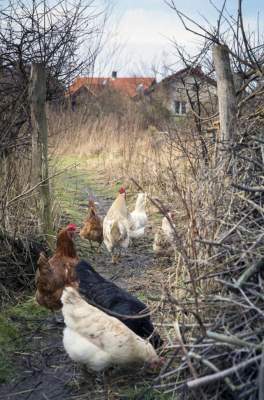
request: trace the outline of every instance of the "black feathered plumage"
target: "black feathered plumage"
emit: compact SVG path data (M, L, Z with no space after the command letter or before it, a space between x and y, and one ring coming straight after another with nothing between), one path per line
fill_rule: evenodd
M111 312L122 315L138 315L141 313L148 313L147 306L132 295L112 282L106 279L96 272L88 262L81 260L76 267L76 276L79 283L79 291L81 294L87 301L105 309L109 311L110 316ZM155 348L157 348L161 346L163 342L159 335L155 331L153 334L154 328L149 316L137 319L124 318L111 314L120 320L129 328L139 336L143 338L147 338L151 335L150 341Z

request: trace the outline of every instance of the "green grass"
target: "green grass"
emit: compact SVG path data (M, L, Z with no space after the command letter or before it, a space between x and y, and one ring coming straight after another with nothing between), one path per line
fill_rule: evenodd
M8 382L16 373L16 369L14 353L15 352L23 350L30 345L25 340L27 331L30 332L34 325L34 320L46 317L49 313L47 310L37 305L32 297L26 298L26 300L8 308L0 314L0 383Z
M136 295L138 299L144 302L148 300L147 299L146 294L142 292L138 292Z
M169 400L169 396L162 393L152 388L145 387L143 388L131 388L127 389L123 394L122 392L121 399L124 400Z
M105 175L98 173L93 163L89 164L89 160L91 160L95 157L82 157L74 155L64 155L56 158L56 171L76 164L76 167L67 170L53 179L53 183L54 193L56 200L59 204L62 212L69 222L81 223L85 217L85 205L87 204L89 195L92 192L105 197L114 199L120 187L123 183L120 179L110 183L106 183ZM134 206L135 199L128 198L128 205ZM84 205L84 207L80 207L80 203Z
M106 198L114 199L122 183L119 179L111 183L111 185L105 183L105 177L101 175L94 169L89 167L89 159L91 158L67 155L56 158L56 171L78 163L79 165L71 169L65 171L60 175L53 179L53 187L55 199L60 208L60 214L64 217L60 223L61 226L70 223L75 223L81 227L87 214L87 207L89 194L94 193L99 196ZM77 238L76 243L78 252L81 257L86 257L91 251L90 245L86 242ZM100 251L107 253L103 246ZM132 202L134 206L134 198Z
M7 315L11 316L12 317L17 317L30 321L40 318L44 318L48 316L50 312L46 309L38 305L33 297L29 297L24 301L12 307L8 310L7 311Z
M88 202L89 192L95 192L99 195L110 197L114 197L117 190L117 182L112 186L106 186L103 180L97 176L96 171L90 170L87 167L87 157L83 158L72 156L63 156L56 160L56 169L62 169L79 162L80 165L65 171L60 175L54 178L53 183L55 197L60 206L62 213L70 222L74 222L80 224L83 220L85 216L85 206ZM80 203L84 205L84 207L80 207Z
M10 359L10 355L15 349L19 341L19 332L16 326L7 318L3 315L0 315L0 383L6 382L11 378L13 371L14 367Z

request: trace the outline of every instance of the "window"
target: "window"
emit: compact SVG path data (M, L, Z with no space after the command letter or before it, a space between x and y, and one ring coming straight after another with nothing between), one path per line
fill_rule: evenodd
M181 102L181 114L186 114L186 102Z
M174 110L175 114L179 115L183 115L186 114L186 102L180 101L174 101Z
M175 114L180 114L180 102L178 101L174 101L174 108Z

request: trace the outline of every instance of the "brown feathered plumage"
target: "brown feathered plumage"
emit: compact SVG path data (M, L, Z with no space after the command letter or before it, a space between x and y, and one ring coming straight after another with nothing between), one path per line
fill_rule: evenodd
M70 284L74 286L75 276L75 267L79 260L75 248L73 240L73 236L75 229L72 228L73 225L69 225L67 228L60 231L57 237L57 244L55 253L49 260L42 252L37 263L38 267L35 280L37 289L36 294L36 299L39 304L53 311L58 310L62 307L61 298L62 292L65 286Z
M94 202L91 200L89 200L88 207L89 211L88 216L85 222L83 227L80 232L80 237L84 239L86 239L90 241L97 242L98 242L100 246L103 240L103 231L102 222L101 218L97 215L96 208Z

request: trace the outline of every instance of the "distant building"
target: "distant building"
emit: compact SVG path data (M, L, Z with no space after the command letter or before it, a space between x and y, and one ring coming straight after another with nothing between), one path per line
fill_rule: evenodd
M108 90L109 91L120 93L120 94L129 98L136 98L139 96L144 95L144 93L149 87L155 83L155 79L150 77L118 77L116 71L112 71L112 77L78 77L68 89L67 96L71 96L71 101L73 105L81 104L91 97L96 97Z
M165 78L158 83L154 83L150 88L145 91L145 94L155 101L156 100L170 111L173 116L184 116L190 109L192 103L195 110L199 101L204 107L209 106L216 105L216 81L203 73L202 69L199 67L187 67Z

